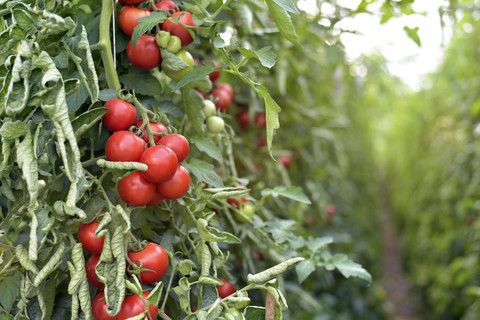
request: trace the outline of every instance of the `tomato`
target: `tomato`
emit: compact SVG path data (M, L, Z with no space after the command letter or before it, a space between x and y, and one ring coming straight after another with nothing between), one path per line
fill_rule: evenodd
M327 214L332 216L336 214L336 207L334 205L330 204L329 203L326 207L326 210Z
M136 252L134 251L128 251L128 257L134 265L140 266L144 269L148 269L152 271L144 271L140 272L140 279L142 283L146 284L153 283L158 281L164 276L167 271L169 262L168 256L165 250L161 246L157 244L149 241L144 249Z
M208 118L216 114L216 109L215 105L212 101L207 99L203 101L204 106L202 110L205 115L205 118Z
M119 320L125 320L129 318L134 317L146 311L145 305L140 295L136 294L134 295L126 296L122 304L121 310L115 319ZM156 319L158 312L158 306L150 305L148 307L148 314L146 315L146 319ZM143 298L147 304L148 302L149 291L145 291L143 294Z
M176 156L173 150L165 146L161 145L156 145L147 149L142 155L139 162L146 164L149 170L141 172L141 173L147 180L153 183L157 183L168 179L172 177L175 173L177 169L178 161Z
M105 295L103 291L102 291L94 297L94 298L91 305L92 314L95 320L118 320L117 316L112 317L108 315L106 311L108 307L106 304L105 299Z
M155 206L162 202L164 199L164 197L160 194L157 192L156 191L152 199L145 205L150 206Z
M193 88L203 97L201 98L206 99L207 96L206 93L203 92L197 88Z
M188 73L193 71L194 61L194 60L191 54L187 51L183 49L178 52L175 55L188 65L188 68L185 69L177 72L171 72L173 73L164 72L168 75L167 76L174 80L179 81Z
M78 239L80 243L82 243L83 248L87 251L94 254L99 255L102 253L104 242L104 236L97 238L95 237L95 233L98 227L99 223L97 220L95 220L86 224L82 223L79 225L78 232Z
M231 295L232 294L236 291L235 286L231 283L227 281L222 277L218 278L223 282L223 285L220 285L216 287L220 298L224 298Z
M174 1L170 0L162 0L162 1L155 3L155 7L159 9L160 10L167 11L170 13L179 11L179 7L178 6ZM153 11L153 8L150 8L150 11Z
M131 39L127 46L127 55L130 62L136 67L142 69L151 69L156 67L161 64L162 59L161 54L160 48L158 46L154 36L142 35L137 42L134 49Z
M133 105L120 99L109 99L105 104L104 107L108 108L108 112L103 115L102 120L105 127L111 131L125 130L132 126L135 121L137 117L137 111Z
M159 122L157 123L149 122L151 128L153 132L159 133L168 134L168 130L167 129L163 124ZM148 143L149 143L149 137L148 132L146 126L142 129L143 135L143 140ZM143 123L143 119L138 119L135 123L134 125L139 128L140 128ZM159 142L162 137L161 135L154 135L154 141L155 143Z
M105 147L105 151L106 157L108 161L122 161L120 162L131 161L138 162L145 149L146 142L131 132L127 131L117 131L108 139Z
M279 162L287 169L291 166L292 162L292 159L290 155L283 155L278 158Z
M227 201L230 205L234 206L238 209L240 209L240 202L236 199L238 198L228 198ZM247 189L246 187L240 184L238 184L237 183L236 188L240 188ZM240 197L240 200L243 202L248 202L248 200L246 198L242 197Z
M160 139L159 143L171 149L175 153L177 157L178 163L181 163L187 156L189 152L189 143L188 141L183 135L179 134L168 134Z
M168 199L176 199L180 198L184 196L188 190L190 185L190 176L186 168L180 165L179 165L174 175L170 179L161 182L157 184L157 192L163 196Z
M257 250L253 249L255 250L252 250L252 254L256 257L257 261L261 261L263 260L263 256L261 252Z
M143 2L148 1L146 0L119 0L119 3L122 5L137 5Z
M213 71L213 72L209 74L209 77L212 82L212 83L217 81L221 74L221 71L217 70L219 71ZM214 63L217 69L221 67L221 66L216 60L212 59L207 59L204 61L210 61Z
M247 222L252 220L255 210L255 209L252 205L248 204L243 204L245 205L241 206L240 211L243 214L241 215L235 211L233 212L233 216L237 222ZM243 202L243 199L247 200L245 198L241 198Z
M266 128L266 117L265 113L258 113L255 117L255 122L257 125L258 126L262 128Z
M118 187L118 191L120 196L125 203L136 206L142 206L150 202L154 195L156 188L155 184L148 181L141 173L137 171L126 177L120 180Z
M172 14L171 17L172 18L180 17L179 23L175 23L169 20L165 20L162 26L162 30L170 32L170 34L177 36L181 39L182 46L186 46L192 42L193 42L193 39L189 32L185 27L180 24L181 23L188 26L196 26L193 21L193 17L191 13L186 11L179 11Z
M149 16L151 12L130 6L126 6L121 9L119 16L119 26L122 31L127 35L131 37L133 33L136 26L140 24L140 23L137 19L148 16Z
M236 116L237 122L238 122L241 129L243 129L247 128L250 124L250 118L248 110L246 110L239 112Z
M224 127L225 124L223 119L220 117L216 116L212 116L208 118L206 123L207 125L207 130L212 133L219 133L223 131Z
M99 261L100 256L98 255L92 255L87 261L85 266L87 278L88 282L98 289L102 289L104 288L104 284L99 281L96 273L95 268Z
M213 100L216 100L215 104L217 109L221 111L226 111L230 108L232 100L232 96L226 91L218 88L212 92Z
M223 91L227 92L233 99L234 93L233 88L227 83L219 83L216 88L215 90Z

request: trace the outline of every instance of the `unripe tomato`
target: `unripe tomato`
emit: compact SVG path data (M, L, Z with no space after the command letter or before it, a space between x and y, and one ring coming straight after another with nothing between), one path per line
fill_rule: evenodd
M221 111L226 111L230 108L232 99L232 96L226 91L216 88L212 93L214 100L216 100L215 105L216 103L216 108Z
M236 116L237 122L238 122L241 129L243 129L247 128L250 124L250 118L248 110L246 110L239 112Z
M92 314L95 320L118 320L117 316L112 317L108 315L106 311L108 307L105 301L105 295L103 291L102 291L94 297L94 298L91 305Z
M98 227L99 223L96 219L91 222L86 224L82 223L79 225L78 232L78 239L80 243L82 243L83 248L87 251L93 254L100 255L102 252L104 244L104 236L97 238L95 237L95 233Z
M153 132L159 133L168 134L168 130L167 129L162 123L158 122L157 123L149 122L151 128ZM143 134L143 140L148 143L149 143L149 137L147 127L146 129L146 125L142 130ZM135 123L134 125L139 128L140 128L143 123L143 119L138 119ZM162 137L161 135L154 135L154 141L155 143L159 142Z
M279 157L279 162L287 169L291 166L292 162L292 159L290 155L283 155Z
M138 162L145 149L146 142L131 132L127 131L117 131L108 139L105 147L105 151L106 157L108 161L122 161L120 162L131 161Z
M168 255L164 249L159 245L149 241L144 249L136 252L134 251L128 251L128 257L132 263L145 269L152 270L150 271L144 271L140 272L140 279L142 283L146 284L153 283L158 281L164 276L167 271L169 262Z
M219 133L223 131L225 125L224 120L220 117L216 116L212 116L208 118L206 123L207 125L207 130L212 133Z
M174 175L169 179L165 181L159 182L157 185L157 192L161 194L164 197L168 199L176 199L180 198L184 196L188 190L190 185L190 176L186 168L180 165L179 165Z
M207 99L203 101L204 106L202 110L205 115L205 118L208 118L216 114L216 108L214 103L210 100Z
M173 73L164 72L168 75L167 76L174 80L179 81L188 73L193 71L194 61L192 55L187 51L183 49L178 52L175 55L188 65L189 67L183 70L176 72L171 72Z
M162 58L160 49L157 44L155 37L147 35L142 35L137 42L134 49L131 39L127 46L127 55L131 63L136 67L142 69L151 69L156 67L161 64Z
M120 180L118 187L118 191L120 196L124 202L131 205L138 206L142 206L150 202L155 194L156 188L155 184L150 182L139 172L135 172L130 175Z
M178 12L179 10L179 8L176 3L171 0L162 0L162 1L155 3L155 7L161 10L166 11L170 14L173 12ZM153 11L153 8L150 8L150 11Z
M255 117L255 121L256 125L262 128L266 128L266 117L265 113L258 113Z
M252 220L255 210L255 209L252 205L248 204L244 204L245 205L241 206L240 211L243 215L240 215L238 212L234 211L233 213L233 217L234 217L236 221L244 223Z
M151 201L146 204L148 206L155 206L162 202L164 199L164 197L160 194L157 192L156 191Z
M96 273L95 268L99 261L100 256L98 255L92 255L87 261L85 266L87 278L88 282L100 290L104 288L104 284L99 281Z
M212 83L216 82L220 76L221 75L221 71L217 70L219 71L214 71L208 75ZM214 63L217 69L221 67L221 66L216 60L212 59L207 59L203 61L210 61Z
M142 155L139 162L146 164L148 166L148 170L141 173L149 182L156 183L170 179L175 173L177 169L178 161L176 156L172 149L162 145L156 145L147 149Z
M137 117L137 111L133 105L120 99L109 99L105 104L104 107L108 108L108 111L102 116L102 121L106 128L113 131L125 130L132 126L135 121Z
M222 298L222 299L232 294L236 291L235 286L231 283L227 281L222 277L218 278L223 282L223 284L216 287L220 298Z
M171 149L175 153L177 157L178 163L181 163L187 156L189 152L189 143L188 141L183 135L179 134L168 134L160 139L159 143Z
M136 26L140 24L140 23L137 19L151 15L149 11L144 10L134 7L128 6L124 6L121 10L119 14L119 26L122 31L127 35L131 37L133 33Z
M125 320L137 316L146 311L145 305L143 300L148 304L149 300L148 302L149 291L143 292L143 299L138 295L137 294L126 296L121 306L121 310L117 316L116 320ZM148 314L146 315L146 319L156 319L158 312L158 306L150 305L148 307Z
M182 46L186 46L192 42L193 42L193 39L189 32L185 27L180 24L181 23L188 26L196 26L193 21L193 17L191 13L186 11L179 11L172 14L171 17L172 18L180 17L179 23L175 23L169 20L165 20L162 26L162 30L170 32L170 34L177 36L181 39Z

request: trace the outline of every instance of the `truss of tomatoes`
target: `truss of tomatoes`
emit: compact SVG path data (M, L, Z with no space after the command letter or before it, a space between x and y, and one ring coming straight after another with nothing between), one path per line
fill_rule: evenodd
M155 145L146 148L149 141L149 134L141 119L137 120L137 112L134 106L120 99L112 99L106 102L105 107L109 109L102 119L105 126L110 130L114 132L107 141L105 148L105 154L108 161L121 162L138 162L148 165L148 170L135 172L120 180L118 187L119 195L125 203L136 206L141 206L145 205L152 206L158 205L164 199L177 199L183 197L189 189L190 183L190 176L186 168L179 164L187 157L189 150L189 142L182 134L168 134L167 128L161 123L148 122L152 132L162 134L154 136ZM131 125L143 129L143 139L130 131L126 131Z

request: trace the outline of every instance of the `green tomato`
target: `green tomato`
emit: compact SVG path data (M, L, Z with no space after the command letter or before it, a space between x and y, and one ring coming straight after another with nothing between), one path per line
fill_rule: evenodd
M240 214L236 211L234 211L233 215L236 221L241 222L247 222L252 220L255 210L254 206L251 206L253 205L246 203L248 204L243 204L240 209L241 214Z
M205 99L203 102L204 106L202 110L205 115L206 118L208 118L215 115L216 113L216 109L215 105L211 100Z
M194 60L191 54L187 51L183 49L178 52L175 55L188 65L189 65L189 67L183 70L176 72L170 73L166 72L167 76L174 80L179 81L189 72L193 71L194 61Z
M219 133L223 131L225 125L224 120L220 117L216 116L212 116L208 118L206 123L207 125L207 130L211 133Z

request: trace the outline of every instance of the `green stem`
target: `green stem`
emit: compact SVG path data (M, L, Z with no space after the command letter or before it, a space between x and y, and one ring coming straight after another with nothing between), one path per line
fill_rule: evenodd
M211 20L215 19L215 18L231 1L232 0L227 0L226 2L222 4L223 5L219 7L214 14L213 13L210 17Z
M99 42L93 47L101 47L101 55L103 63L105 70L105 74L107 82L109 88L117 90L121 89L120 81L116 72L114 63L113 59L112 48L110 38L110 27L111 19L113 12L113 0L102 0L102 7L99 30Z
M133 97L133 104L137 107L141 114L141 116L143 120L143 125L145 125L148 133L150 146L155 146L154 135L153 131L151 128L149 119L148 114L149 112L152 113L151 111L147 109L140 103L136 97Z
M211 19L211 16L209 12L196 0L192 0L193 3L198 6L207 17L209 19Z

